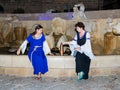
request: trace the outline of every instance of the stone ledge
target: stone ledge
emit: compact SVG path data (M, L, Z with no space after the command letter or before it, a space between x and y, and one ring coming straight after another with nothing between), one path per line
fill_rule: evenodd
M43 20L44 21L51 20L56 17L60 17L66 20L72 20L72 16L73 12L69 12L65 13L54 13L48 14L44 13L30 14L0 14L1 19L0 20L2 20L6 17L9 16L13 16L14 15L18 16L21 21L23 21L28 20L26 21L30 20L34 21L35 20ZM93 11L85 11L85 13L88 19L101 19L99 18L104 19L108 18L108 16L112 15L112 18L119 18L120 16L119 12L120 14L120 10L118 9L114 10L107 10Z
M0 74L4 74L20 76L31 76L33 71L32 66L29 60L28 59L27 55L15 56L17 55L0 55ZM120 59L119 61L120 55L112 55L110 56L96 56L95 60L92 60L91 63L90 75L93 76L111 75L113 75L120 74ZM71 56L47 56L48 60L49 72L45 74L47 75L45 76L55 77L72 76L76 75L75 74L75 61L73 57Z

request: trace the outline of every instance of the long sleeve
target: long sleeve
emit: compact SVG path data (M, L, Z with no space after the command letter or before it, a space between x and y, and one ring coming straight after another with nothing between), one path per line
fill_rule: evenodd
M47 54L51 52L47 42L46 39L43 43L43 49L45 54Z
M94 59L95 58L93 52L92 51L90 38L90 34L88 32L86 35L86 43L85 44L81 46L81 51L85 53L90 59Z
M70 41L69 45L71 52L72 57L73 56L75 49L76 48L80 47L77 43L77 34L72 41ZM82 50L79 50L80 53L82 53Z
M23 55L25 51L27 46L28 41L26 39L21 45L20 47L22 52Z

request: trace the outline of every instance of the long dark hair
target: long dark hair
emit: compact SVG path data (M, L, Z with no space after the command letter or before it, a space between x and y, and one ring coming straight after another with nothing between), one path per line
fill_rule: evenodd
M77 33L76 27L84 28L82 29L85 30L85 25L81 22L79 22L75 24L75 30Z
M36 34L36 30L39 29L44 28L39 24L37 24L34 29L35 31L31 34L34 35Z

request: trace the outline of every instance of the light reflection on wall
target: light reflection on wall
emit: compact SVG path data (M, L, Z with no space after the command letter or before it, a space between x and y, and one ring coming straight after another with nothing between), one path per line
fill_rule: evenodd
M38 20L52 20L53 18L58 17L65 19L65 20L71 20L72 19L72 12L68 12L67 14L65 13L64 15L62 15L63 13L62 14L60 13L58 14L58 13L44 13L44 14L41 14L38 16ZM61 15L60 14L61 14Z
M37 18L40 20L52 20L54 17L55 16L51 13L45 13L41 15Z

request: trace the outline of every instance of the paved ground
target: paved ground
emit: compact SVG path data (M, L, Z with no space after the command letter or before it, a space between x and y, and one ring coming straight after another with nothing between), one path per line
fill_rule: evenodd
M80 81L75 78L77 77L67 78L57 78L43 77L42 80L35 80L31 77L23 77L9 76L5 75L7 76L0 75L0 90L120 90L120 76L103 76L95 77L91 77L87 80L82 80Z

